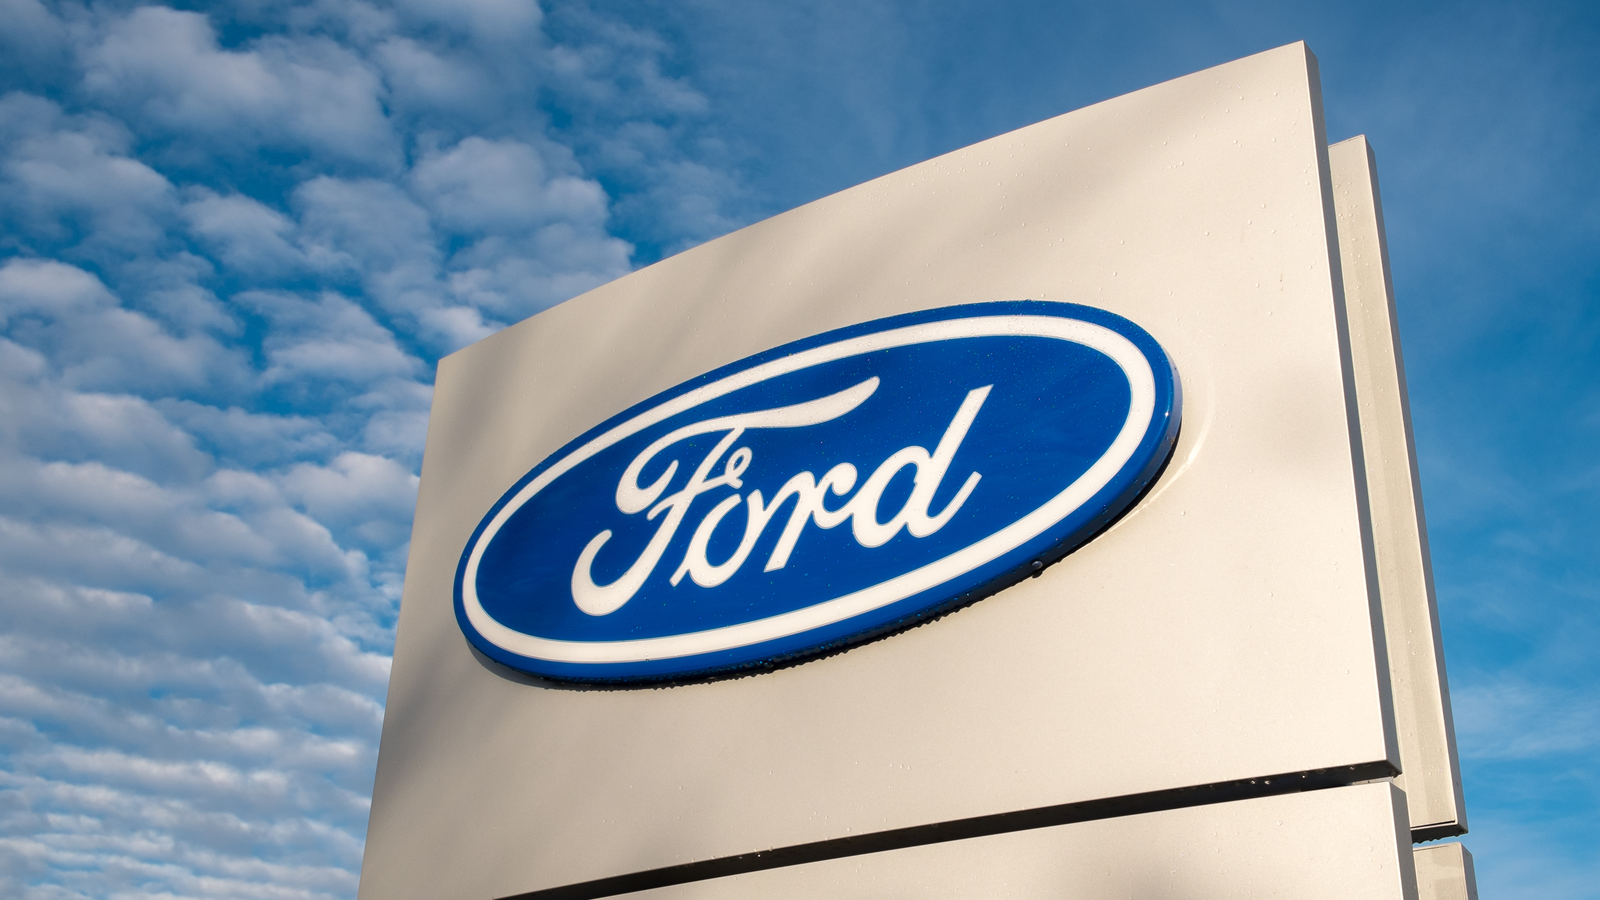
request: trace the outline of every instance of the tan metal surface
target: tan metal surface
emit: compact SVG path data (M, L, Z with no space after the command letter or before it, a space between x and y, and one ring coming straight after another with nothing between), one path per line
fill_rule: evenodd
M1128 897L1144 900L1267 900L1398 900L1415 897L1403 796L1387 784L1373 784L1074 824L828 861L627 894L628 900L783 900L787 898L959 900L1097 900ZM1466 900L1453 894L1423 894L1420 900Z
M449 357L439 367L360 891L366 900L498 896L720 856L1000 812L1281 773L1399 760L1389 703L1361 470L1315 61L1296 44L1090 107L906 169L726 236L590 292ZM935 622L839 655L757 676L667 688L589 691L538 683L474 656L452 618L451 583L462 547L483 513L529 467L596 422L686 378L786 341L871 318L956 303L1023 298L1085 302L1129 317L1164 343L1183 377L1187 414L1177 453L1158 487L1111 529L1038 577Z
M1405 379L1389 269L1374 155L1364 136L1330 146L1329 153L1356 384L1391 680L1403 771L1399 783L1407 793L1412 828L1419 840L1466 833L1467 827Z
M1471 854L1458 842L1415 847L1413 856L1418 886L1419 900L1477 900L1478 896Z

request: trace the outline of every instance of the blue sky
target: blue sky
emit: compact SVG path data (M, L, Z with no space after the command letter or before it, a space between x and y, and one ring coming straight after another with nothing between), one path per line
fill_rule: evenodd
M786 208L1014 127L1298 38L1320 55L1330 138L1367 133L1379 162L1480 885L1486 898L1600 898L1600 870L1589 835L1600 796L1600 298L1600 7L1590 3L1249 3L840 2L485 0L250 0L219 7L0 1L0 894L33 898L349 898L355 890L433 365L441 354L626 271Z

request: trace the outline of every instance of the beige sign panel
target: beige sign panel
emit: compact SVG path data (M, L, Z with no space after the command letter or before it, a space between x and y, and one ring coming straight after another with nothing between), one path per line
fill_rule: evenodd
M1416 847L1413 856L1418 888L1418 900L1478 900L1478 896L1471 854L1459 842Z
M903 897L931 900L1102 900L1106 898L1281 898L1285 900L1416 897L1403 797L1389 784L1371 784L1043 828L714 879L629 894L630 900L879 900ZM1459 900L1454 894L1423 894L1418 900Z
M1403 773L1397 781L1407 793L1414 839L1421 841L1465 833L1467 829L1420 488L1374 157L1364 136L1334 144L1329 150L1347 314L1350 325L1352 368L1359 402L1366 475Z
M645 872L889 834L904 846L1016 824L1048 825L1389 776L1400 768L1349 333L1345 325L1335 209L1314 59L1296 44L1086 108L900 171L731 234L592 291L448 357L439 365L361 886L362 898L504 897ZM1162 344L1181 376L1186 411L1175 455L1155 487L1106 531L1036 577L935 621L828 657L757 675L667 687L586 689L524 677L472 651L453 619L452 583L464 546L492 504L536 464L593 425L684 380L791 340L897 313L1024 297L1087 304L1130 319Z

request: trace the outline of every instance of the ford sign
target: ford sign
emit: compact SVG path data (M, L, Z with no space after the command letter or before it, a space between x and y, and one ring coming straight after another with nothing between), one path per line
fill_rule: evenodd
M1095 535L1140 495L1169 457L1180 424L1181 396L1177 375L1161 347L1139 326L1103 310L1062 303L1013 301L947 307L863 323L771 349L676 386L596 426L535 466L488 511L464 548L454 585L459 626L480 651L505 665L551 679L590 682L663 681L758 667L824 652L907 626L993 592L1039 569Z

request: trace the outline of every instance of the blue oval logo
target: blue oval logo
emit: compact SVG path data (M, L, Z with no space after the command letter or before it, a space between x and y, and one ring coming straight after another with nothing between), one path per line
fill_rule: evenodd
M797 341L736 362L658 394L583 434L533 468L488 511L463 551L455 582L456 619L480 651L511 667L552 679L587 682L660 681L717 674L812 655L892 631L994 592L1047 564L1093 536L1141 494L1171 453L1179 425L1182 395L1174 368L1156 341L1132 322L1102 310L1064 303L1009 301L948 307L872 321Z

